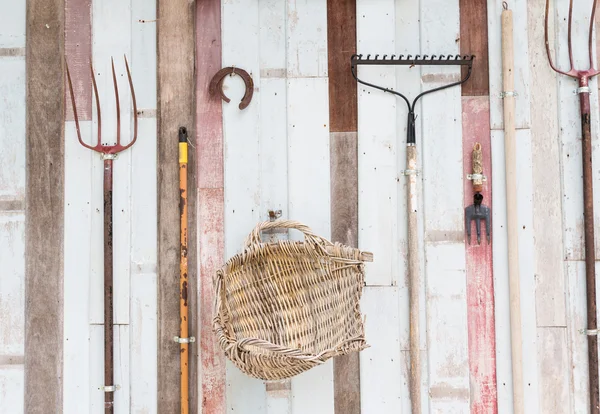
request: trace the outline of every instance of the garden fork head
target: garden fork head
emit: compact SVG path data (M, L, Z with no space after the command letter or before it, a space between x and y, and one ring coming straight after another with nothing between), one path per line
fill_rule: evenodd
M548 37L548 31L549 9L550 0L546 0L545 23L545 41L546 49L550 65L555 72L578 79L580 87L587 87L589 79L597 75L600 71L594 67L593 56L593 30L595 19L597 0L594 1L591 14L588 40L589 60L589 69L585 70L579 70L574 68L574 63L572 45L572 26L573 4L573 0L569 0L568 33L568 50L570 67L569 70L565 71L559 69L553 60L551 55Z
M135 94L130 71L126 57L124 57L132 97L134 121L134 131L133 138L130 143L125 146L121 145L120 134L120 109L118 88L113 58L111 58L113 80L116 103L117 128L116 135L116 145L102 145L101 136L101 113L97 85L95 79L94 70L90 62L90 67L92 78L93 87L98 115L98 133L97 144L93 146L84 143L81 136L74 94L68 64L66 64L66 70L72 104L78 139L81 145L88 149L96 151L106 156L110 155L112 156L129 148L134 144L137 138L137 108Z

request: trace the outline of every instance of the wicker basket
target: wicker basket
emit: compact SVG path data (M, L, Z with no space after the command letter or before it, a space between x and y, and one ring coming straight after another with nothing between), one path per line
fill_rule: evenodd
M280 220L258 224L246 240L244 251L233 257L215 274L215 302L213 326L219 344L227 357L243 372L250 376L264 380L279 380L289 378L312 368L335 356L367 349L360 306L360 300L364 283L364 262L373 260L372 254L329 241L316 235L307 226L294 221ZM268 243L261 242L260 231L275 228L296 229L304 233L304 242L285 240Z

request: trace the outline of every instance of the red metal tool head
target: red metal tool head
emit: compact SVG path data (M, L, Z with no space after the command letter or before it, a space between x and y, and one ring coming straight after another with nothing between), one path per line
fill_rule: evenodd
M131 147L135 142L137 138L137 108L135 94L130 71L126 57L124 57L132 97L134 121L134 130L133 137L130 143L125 146L121 145L120 132L120 108L117 81L113 59L111 57L112 72L115 95L116 103L117 129L116 134L116 145L102 145L101 136L101 113L98 92L93 68L90 62L90 67L95 98L98 115L98 133L97 144L93 146L87 144L82 140L80 130L74 94L68 64L66 64L66 70L74 115L78 139L81 145L88 149L96 151L103 154L109 154L113 155L123 151Z
M579 79L581 86L587 85L587 81L592 77L598 75L600 71L594 67L593 56L593 29L595 20L595 16L597 4L597 0L594 1L591 14L588 40L589 58L589 69L585 70L579 70L574 68L574 62L572 44L572 26L573 4L573 0L569 0L568 31L568 50L570 67L566 72L558 68L553 60L551 55L548 37L548 25L550 5L550 0L546 0L545 21L545 41L546 49L550 65L552 69L561 74Z

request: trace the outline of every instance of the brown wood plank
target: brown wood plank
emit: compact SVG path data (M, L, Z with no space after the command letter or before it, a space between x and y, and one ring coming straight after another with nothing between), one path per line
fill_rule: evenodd
M489 74L488 43L487 2L476 0L460 0L460 48L461 54L471 54L476 55L473 65L472 73L469 81L462 85L462 96L478 96L489 95ZM463 68L463 75L465 75L466 68Z
M64 0L28 0L27 4L26 55L27 104L26 115L27 124L26 145L27 173L26 206L25 325L25 357L24 361L25 379L25 413L62 412L63 362L63 234L64 212L64 67Z
M198 165L198 236L199 252L198 263L199 307L198 330L199 366L202 373L200 380L199 412L206 414L225 414L227 409L226 398L226 377L225 358L212 331L212 321L214 292L212 280L216 270L224 261L224 184L222 102L219 98L209 96L208 86L212 77L221 67L221 0L205 0L197 3L196 24L196 124L196 142Z
M92 57L91 30L91 0L65 0L65 54L73 83L73 87L76 103L79 121L92 120L92 91L90 71L90 61ZM74 115L71 100L69 95L68 88L65 88L66 110L66 120L74 120Z
M158 47L157 51L158 113L158 371L158 413L175 413L180 411L180 369L179 346L173 339L179 332L179 256L180 252L178 142L178 128L185 125L192 137L194 128L194 102L193 93L194 71L194 3L186 0L157 0L157 27ZM189 377L195 378L192 364ZM196 249L190 243L190 253ZM194 177L189 176L188 180L193 183ZM193 203L193 193L188 202ZM194 328L189 333L195 337ZM190 213L194 210L190 204Z
M330 132L346 132L357 131L357 85L350 71L350 58L356 51L356 1L342 1L328 0L327 7L328 53L328 68L330 111Z
M331 174L331 216L332 240L356 247L358 243L358 204L357 121L357 85L350 71L350 58L356 50L356 2L327 0L328 53L329 103ZM358 352L349 355L334 358L334 405L336 414L360 414L360 362Z

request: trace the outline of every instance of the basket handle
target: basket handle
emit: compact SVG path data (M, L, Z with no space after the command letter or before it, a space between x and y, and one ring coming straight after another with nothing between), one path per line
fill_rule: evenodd
M292 229L298 230L304 234L306 242L316 245L325 246L333 246L333 243L326 239L313 233L309 227L299 222L291 220L277 220L273 221L265 221L258 224L248 236L245 242L246 247L249 247L253 244L263 243L260 235L261 231L273 229L277 228Z

